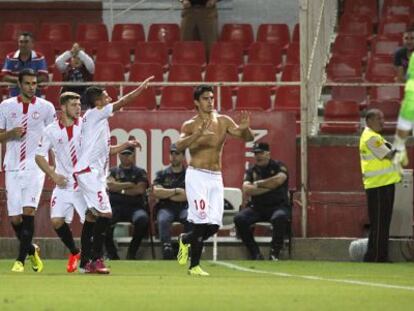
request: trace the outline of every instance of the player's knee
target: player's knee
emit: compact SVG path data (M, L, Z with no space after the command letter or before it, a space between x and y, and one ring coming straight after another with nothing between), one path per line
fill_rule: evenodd
M237 214L237 216L236 214L234 218L234 222L236 226L237 228L238 226L238 228L246 226L247 224L246 218L241 214Z
M55 230L60 228L64 223L64 219L58 218L52 218L51 221L52 225Z
M23 207L23 215L30 216L35 216L35 211L36 211L34 207Z
M17 225L16 226L21 224L22 223L22 219L21 215L18 215L14 216L10 216L10 220L13 225Z

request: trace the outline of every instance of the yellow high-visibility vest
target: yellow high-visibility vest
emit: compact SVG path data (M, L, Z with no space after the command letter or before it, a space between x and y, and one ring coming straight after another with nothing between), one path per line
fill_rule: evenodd
M400 182L401 178L399 171L393 164L391 160L385 158L383 159L378 159L371 151L367 146L367 141L375 136L378 138L378 142L379 146L385 143L384 138L379 134L366 126L360 138L359 149L360 152L361 168L363 179L364 188L367 189L379 187L388 185Z

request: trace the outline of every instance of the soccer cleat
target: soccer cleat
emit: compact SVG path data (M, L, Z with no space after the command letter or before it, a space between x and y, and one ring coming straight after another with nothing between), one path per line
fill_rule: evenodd
M280 249L273 249L273 247L270 251L269 260L274 261L279 261L280 253Z
M78 263L80 259L80 253L74 255L72 254L70 255L68 260L67 267L67 271L68 273L72 273L76 271L77 269Z
M11 270L13 272L24 272L24 264L20 261L15 261Z
M110 269L105 266L104 261L101 257L100 259L98 259L94 262L95 268L96 273L101 274L108 274L110 273Z
M34 244L33 244L35 251L33 255L29 255L29 259L32 265L32 268L34 272L42 272L43 270L43 263L40 257L40 248L38 245Z
M84 267L80 267L79 271L80 273L91 274L97 273L96 270L95 263L91 261L90 261L86 263Z
M202 269L199 265L198 265L194 267L189 269L188 272L189 275L194 276L209 276L209 273L208 273L203 270Z
M187 264L188 258L190 244L184 244L182 240L182 238L184 234L180 234L179 238L178 236L179 250L177 256L178 263L181 265L183 265Z

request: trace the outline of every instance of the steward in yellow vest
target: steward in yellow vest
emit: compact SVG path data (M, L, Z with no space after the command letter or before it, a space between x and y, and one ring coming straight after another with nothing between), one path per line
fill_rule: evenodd
M388 248L389 230L394 202L395 184L401 181L400 170L400 166L394 165L392 160L396 152L391 149L391 144L386 141L380 134L384 124L384 120L383 113L377 109L370 109L365 116L366 126L360 138L359 150L360 154L363 182L367 197L368 213L370 224L370 231L368 243L368 250L364 257L364 261L371 262L389 262L388 255Z

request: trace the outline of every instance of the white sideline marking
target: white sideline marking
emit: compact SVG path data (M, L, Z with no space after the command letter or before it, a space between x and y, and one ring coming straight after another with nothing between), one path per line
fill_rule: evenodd
M404 286L388 284L368 282L362 281L342 279L334 279L321 277L317 276L303 275L297 275L286 273L274 272L262 270L258 270L247 268L237 265L220 261L216 261L212 263L214 263L228 268L233 269L244 272L248 272L252 273L273 275L283 277L297 278L302 279L319 281L323 281L341 283L348 284L365 286L392 289L406 290L410 291L414 291L414 287L410 286Z

